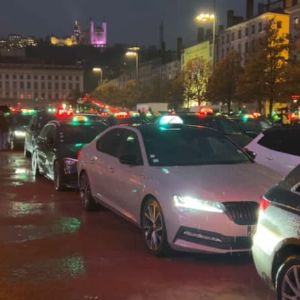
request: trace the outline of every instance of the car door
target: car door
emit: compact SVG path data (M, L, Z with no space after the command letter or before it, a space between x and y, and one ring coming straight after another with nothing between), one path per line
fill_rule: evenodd
M97 140L95 144L96 148L89 161L89 165L88 170L89 177L92 187L93 192L97 198L112 207L118 210L120 209L117 204L114 200L112 196L112 189L115 189L114 182L114 174L118 161L118 155L121 139L121 132L119 128L115 128L110 130L103 135Z
M126 217L136 222L142 196L141 197L144 185L144 169L140 143L137 133L135 131L128 129L122 129L121 142L119 154L119 159L116 163L115 170L111 175L114 187L111 191L111 198L115 200L123 213Z
M34 150L39 167L42 172L43 173L47 173L46 166L46 136L49 131L50 131L51 127L50 125L46 125L42 130L39 136L38 136L36 145L34 149Z
M45 159L45 166L46 174L52 179L54 179L54 168L53 170L54 165L54 161L56 157L56 148L57 136L56 138L57 133L57 129L55 125L52 123L49 127L49 129L46 134L45 139L45 145L44 149Z

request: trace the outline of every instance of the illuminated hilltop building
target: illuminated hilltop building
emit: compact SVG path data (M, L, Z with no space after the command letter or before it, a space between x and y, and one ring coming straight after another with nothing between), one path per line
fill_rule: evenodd
M63 46L72 47L78 45L90 45L94 47L101 48L105 48L107 45L107 23L103 21L101 25L96 24L93 20L90 20L89 29L83 32L80 27L79 23L76 19L73 30L73 35L69 37L63 38L59 38L55 36L50 37L50 41L51 45L56 46Z
M92 20L90 20L90 31L89 29L90 45L91 45L98 48L105 48L107 44L107 23L103 21L101 25L94 24L96 23Z
M81 42L82 35L81 33L81 29L78 21L76 19L74 26L73 35L75 38L78 44Z

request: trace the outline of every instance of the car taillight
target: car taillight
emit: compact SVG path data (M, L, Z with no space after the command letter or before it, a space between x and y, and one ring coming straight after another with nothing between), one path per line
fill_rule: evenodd
M81 155L81 151L80 150L77 154L77 160L79 160Z
M260 202L259 211L262 212L266 211L266 210L270 205L270 201L263 197Z

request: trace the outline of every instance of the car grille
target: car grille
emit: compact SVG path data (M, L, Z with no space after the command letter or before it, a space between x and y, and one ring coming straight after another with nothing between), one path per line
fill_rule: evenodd
M257 223L258 213L258 204L254 202L227 202L223 203L226 209L225 212L230 219L235 223L239 225L253 225Z

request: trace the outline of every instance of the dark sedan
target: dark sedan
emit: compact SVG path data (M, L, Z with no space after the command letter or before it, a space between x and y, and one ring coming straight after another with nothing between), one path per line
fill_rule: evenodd
M204 116L196 114L181 114L180 117L184 122L186 124L190 125L203 126L213 128L221 132L237 145L242 148L248 144L252 139L244 133L238 125L233 121L228 118L221 116Z
M95 122L84 116L75 116L66 120L57 120L48 122L43 128L38 137L36 143L32 156L32 167L34 175L37 176L41 174L54 181L55 190L62 190L66 188L73 188L77 187L77 166L76 166L78 154L82 147L91 141L107 127L106 125L100 122Z

